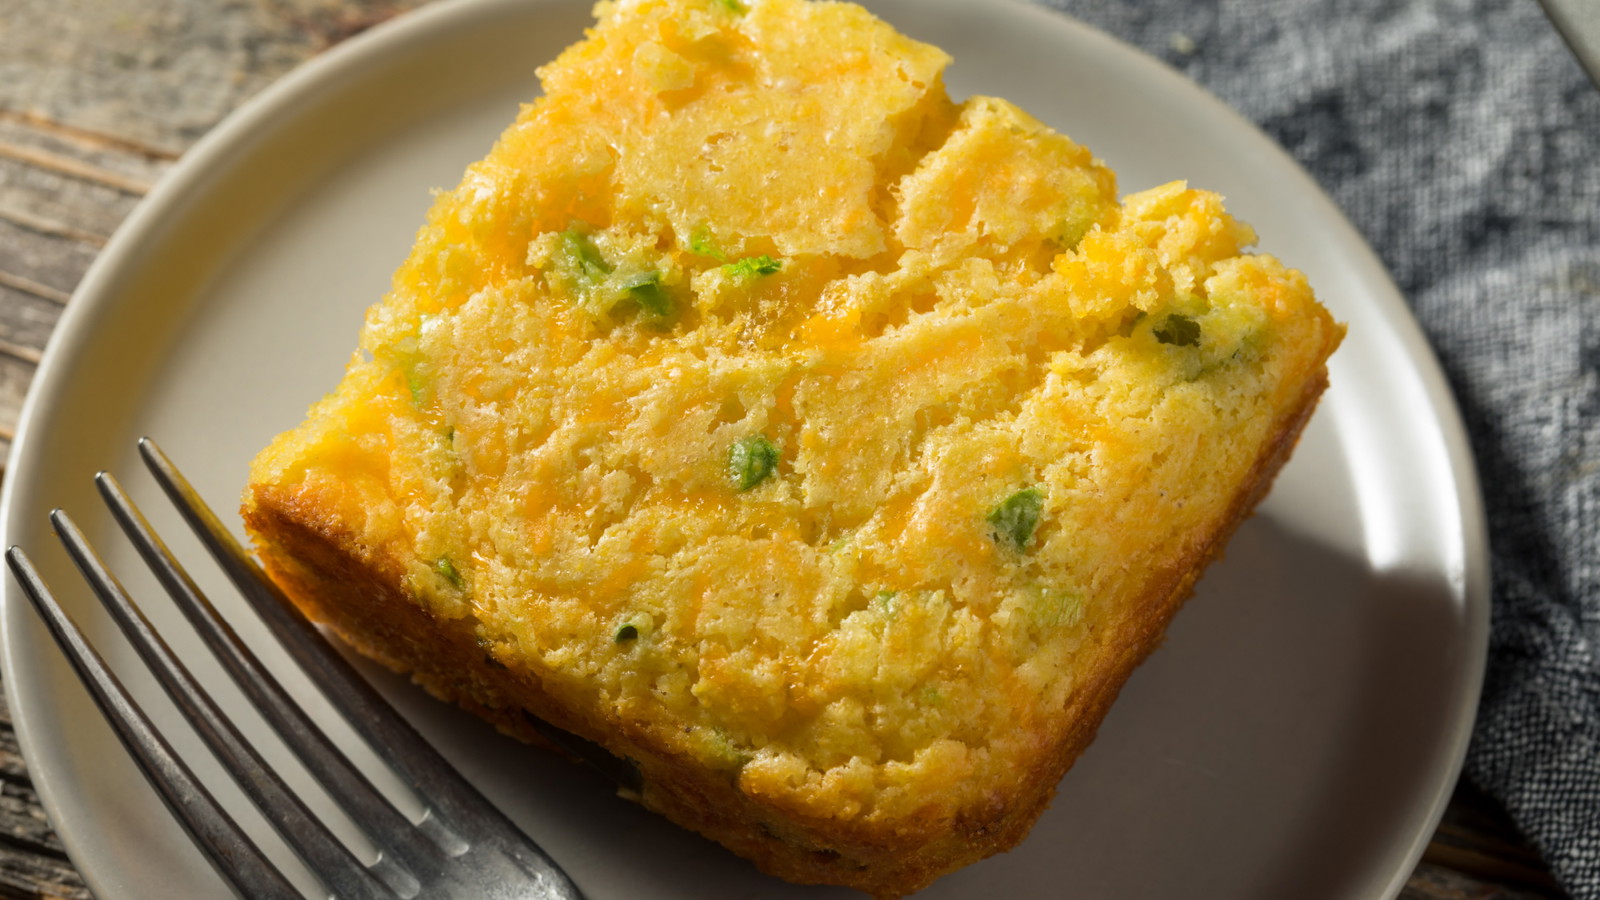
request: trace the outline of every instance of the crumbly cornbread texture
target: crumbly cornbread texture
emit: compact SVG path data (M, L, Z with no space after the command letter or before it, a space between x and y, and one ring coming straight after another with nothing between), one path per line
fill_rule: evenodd
M440 195L384 302L373 307L343 383L255 461L244 514L267 566L296 601L355 645L515 733L532 736L525 712L600 743L640 768L643 802L790 879L839 883L893 897L1020 840L1206 563L1267 487L1325 383L1324 363L1342 335L1295 270L1241 251L1254 237L1211 194L1171 183L1117 201L1112 173L1080 147L1001 99L950 102L940 84L946 54L901 36L856 6L795 0L632 0L598 5L598 27L541 72L544 90L455 189Z

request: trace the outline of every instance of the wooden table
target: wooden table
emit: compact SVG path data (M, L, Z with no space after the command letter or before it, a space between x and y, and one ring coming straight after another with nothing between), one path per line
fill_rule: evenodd
M248 97L306 58L423 0L0 0L0 452L9 447L25 392L51 331L85 270L124 217L192 142ZM1402 897L1414 900L1482 900L1563 896L1491 800L1462 785ZM0 898L88 898L88 893L51 829L31 785L4 707L0 704Z

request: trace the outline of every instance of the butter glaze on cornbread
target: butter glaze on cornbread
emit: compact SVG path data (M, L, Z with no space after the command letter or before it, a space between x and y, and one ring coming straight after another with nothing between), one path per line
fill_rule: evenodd
M1295 270L1242 251L1254 238L1212 195L1174 182L1117 201L1113 174L1080 147L1000 99L951 103L942 87L943 52L903 37L855 6L785 0L642 0L598 5L599 26L540 73L545 89L454 190L440 195L384 302L372 308L344 382L256 459L243 513L268 569L298 604L359 648L516 734L534 740L530 713L638 763L644 803L785 877L897 896L1020 840L1206 564L1266 490L1325 385L1325 361L1342 335Z

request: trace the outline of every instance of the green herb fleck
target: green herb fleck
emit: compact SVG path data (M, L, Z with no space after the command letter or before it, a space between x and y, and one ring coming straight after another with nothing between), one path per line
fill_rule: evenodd
M447 426L443 434L444 441L448 444L453 445L455 434L455 430L454 426Z
M393 368L400 371L406 383L413 405L421 409L428 397L429 384L426 374L425 358L421 350L419 335L415 333L404 336L395 341L384 353Z
M1096 223L1093 217L1075 209L1068 211L1059 227L1055 236L1055 240L1058 245L1067 250L1076 250L1084 237Z
M739 492L748 491L763 482L775 471L779 457L779 450L763 435L757 434L744 437L734 443L730 449L728 464L729 474Z
M1083 611L1083 598L1077 594L1065 593L1058 609L1056 624L1074 625L1081 619Z
M406 380L413 405L421 408L424 404L427 393L427 381L418 371L417 366L413 364L406 367L405 372Z
M944 699L942 693L936 685L926 685L923 690L923 701L929 705L936 706L942 705Z
M631 623L625 623L618 628L615 635L615 643L620 644L629 642L638 638L639 634L637 626Z
M748 11L746 6L738 0L716 0L717 5L729 12L735 14L743 14Z
M1201 330L1197 321L1191 317L1180 314L1170 314L1162 323L1153 329L1153 334L1160 343L1178 346L1196 346L1200 343Z
M689 247L692 252L698 255L707 256L726 263L726 256L716 245L708 227L703 225L696 228L691 232Z
M1043 509L1044 495L1039 489L1030 487L1016 492L1005 499L988 514L987 521L994 528L992 535L997 542L1019 551L1024 550L1031 539L1039 521Z
M722 728L715 728L709 739L709 750L714 764L722 768L740 769L754 757L749 751L737 745Z
M749 257L722 266L723 271L732 276L742 279L747 279L771 274L780 270L783 265L782 261L775 259L768 255L764 254L759 256Z
M1081 617L1083 608L1083 598L1074 592L1063 590L1044 590L1041 595L1038 610L1038 618L1041 623L1050 627L1071 626L1077 623Z
M434 568L437 574L458 590L462 589L464 582L461 575L448 556L442 556L435 561Z
M898 612L898 592L891 590L886 590L878 593L875 598L875 602L882 607L885 618L892 620Z
M570 270L581 280L592 286L603 280L612 270L590 238L585 234L575 229L569 229L560 235L562 249Z
M661 277L659 271L652 271L634 277L626 281L621 287L649 318L660 319L669 316L673 310L673 303L661 286Z

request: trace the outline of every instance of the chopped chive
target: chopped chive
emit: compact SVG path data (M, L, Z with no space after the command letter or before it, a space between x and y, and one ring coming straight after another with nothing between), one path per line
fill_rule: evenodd
M1091 229L1095 223L1093 219L1088 217L1069 214L1062 222L1054 238L1055 242L1065 250L1076 250L1081 243L1084 237Z
M769 255L764 254L756 257L748 257L722 266L723 271L737 278L747 279L774 273L782 268L783 262L775 259Z
M1039 521L1043 509L1044 495L1039 489L1030 487L1016 492L1005 499L988 514L987 521L993 528L992 536L997 542L1019 551L1024 550L1031 539Z
M1064 624L1068 625L1075 624L1081 616L1083 607L1083 598L1076 594L1063 592L1060 602L1057 607L1053 624L1058 625Z
M1083 606L1083 597L1072 590L1035 587L1038 593L1032 608L1035 621L1039 626L1051 628L1074 625L1081 617Z
M434 568L437 574L458 590L462 588L464 583L461 575L448 556L442 556L435 561Z
M454 426L447 426L444 431L443 436L444 439L447 444L453 444L455 434L455 430Z
M620 644L629 642L638 638L639 634L638 628L633 623L625 623L617 629L615 636L615 643Z
M385 358L392 370L398 370L404 379L413 405L421 409L427 397L429 385L425 374L425 358L422 352L418 333L412 333L400 337L391 345L380 352L380 358Z
M739 492L748 491L763 482L775 471L779 456L779 450L763 435L757 434L744 437L734 443L730 449L728 465L730 476Z
M896 617L899 610L898 597L898 591L886 590L878 593L875 598L875 602L881 606L886 619L892 620Z
M1200 343L1201 330L1197 321L1191 317L1180 314L1170 314L1162 323L1153 329L1153 334L1160 343L1178 346L1196 346Z
M405 367L406 380L413 405L420 407L424 404L427 388L427 382L418 372L415 365Z
M713 731L709 742L711 755L716 763L725 768L739 769L752 759L752 753L737 745L733 741L722 728L716 727Z
M663 289L660 282L661 277L659 271L651 271L628 280L622 287L648 317L657 319L664 318L673 312L673 302Z
M716 0L717 5L729 12L735 14L743 14L748 11L747 7L738 0Z
M590 238L585 234L573 228L561 233L561 245L570 269L581 279L591 285L602 281L612 270Z
M716 246L708 227L703 225L696 228L691 232L689 247L692 252L698 255L711 257L721 262L726 262L726 255Z

